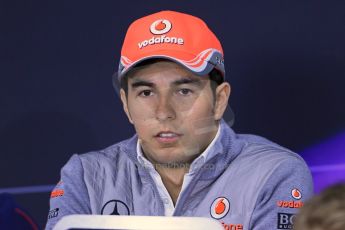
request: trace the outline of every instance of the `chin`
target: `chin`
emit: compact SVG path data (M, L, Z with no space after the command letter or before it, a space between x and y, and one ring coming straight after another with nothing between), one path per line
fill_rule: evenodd
M164 164L168 165L175 166L181 165L181 167L185 167L185 166L190 164L194 159L193 157L191 160L191 158L185 155L184 156L176 157L176 155L174 156L168 157L165 155L166 156L157 157L153 160L157 163L155 164Z

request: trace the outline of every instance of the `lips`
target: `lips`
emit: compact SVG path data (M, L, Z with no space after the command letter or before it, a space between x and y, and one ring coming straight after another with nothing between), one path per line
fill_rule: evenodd
M171 132L159 132L161 133L157 134L157 137L162 137L167 138L171 137L170 138L178 136L178 134Z
M161 131L163 132L159 132L156 136L155 134L155 137L158 142L165 143L171 143L175 142L180 138L181 134L170 131Z

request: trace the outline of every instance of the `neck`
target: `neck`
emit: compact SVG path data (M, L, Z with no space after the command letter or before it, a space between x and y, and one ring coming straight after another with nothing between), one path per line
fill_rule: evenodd
M160 175L163 183L169 193L169 194L173 201L174 205L176 204L179 195L182 187L184 176L189 170L189 165L185 167L174 168L164 167L164 165L161 166L163 167L159 167L155 168Z

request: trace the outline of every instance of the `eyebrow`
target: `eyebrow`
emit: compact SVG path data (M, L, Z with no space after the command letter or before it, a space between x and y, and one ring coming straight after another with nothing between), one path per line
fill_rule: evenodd
M136 88L143 86L152 87L155 85L154 83L143 80L134 80L136 81L132 83L131 86L131 87L135 89Z
M194 84L199 86L202 85L201 80L197 78L182 78L184 79L177 80L172 83L172 84L176 85L189 84Z
M198 86L202 85L202 83L200 79L194 78L193 79L189 78L183 78L172 82L172 85L179 86L177 85L188 84L194 84ZM143 86L151 87L155 87L156 85L156 84L151 82L139 79L138 80L134 80L134 81L131 85L131 87L134 89Z

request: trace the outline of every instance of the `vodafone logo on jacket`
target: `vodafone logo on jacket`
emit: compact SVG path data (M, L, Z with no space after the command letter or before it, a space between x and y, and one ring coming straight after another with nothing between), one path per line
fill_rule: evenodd
M287 208L292 208L296 209L300 208L304 206L304 204L300 199L302 198L302 194L300 190L296 188L295 188L291 190L291 195L294 200L281 200L277 201L277 205L278 207Z
M292 197L297 200L299 200L303 197L302 196L301 192L297 189L296 188L292 190L291 193Z
M157 35L165 34L165 33L169 32L172 27L172 25L170 21L169 20L161 19L156 21L151 24L150 29L151 33Z
M230 209L230 203L228 199L224 197L218 197L218 198L214 200L211 206L210 211L211 216L216 219L220 219L227 215Z

